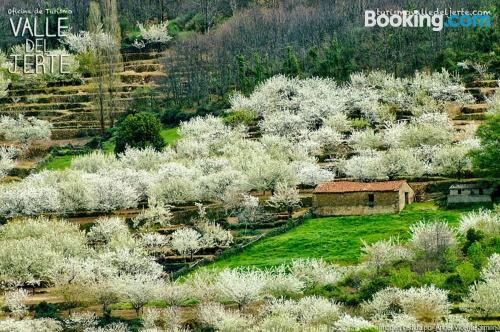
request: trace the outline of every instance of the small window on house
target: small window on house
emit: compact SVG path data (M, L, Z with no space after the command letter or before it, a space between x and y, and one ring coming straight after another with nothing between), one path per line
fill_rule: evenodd
M458 195L461 195L462 194L462 190L460 189L458 189Z
M374 206L375 198L374 199L374 194L368 194L368 205L370 206Z

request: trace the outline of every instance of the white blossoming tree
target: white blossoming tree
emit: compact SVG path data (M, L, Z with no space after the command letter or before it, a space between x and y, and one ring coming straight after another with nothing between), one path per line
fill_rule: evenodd
M182 256L186 257L189 255L192 260L194 254L199 251L202 247L201 234L195 230L191 228L182 228L172 233L170 243L171 247Z
M293 209L301 205L301 201L299 195L299 191L295 188L288 185L284 183L278 183L272 196L268 201L268 205L276 209L281 209L286 210L288 214L288 218L292 218Z
M230 301L238 304L239 310L252 301L258 300L262 295L262 291L265 284L264 278L261 272L255 270L235 269L226 269L218 274L215 288L221 301Z
M164 45L171 41L173 37L169 35L168 27L169 23L168 21L164 21L157 24L152 24L145 27L142 23L138 23L137 25L140 31L140 34L143 40L143 43L150 44L156 44L159 48ZM138 46L142 46L142 41L136 41Z
M5 176L15 167L15 163L14 159L18 151L14 148L8 147L0 147L0 179Z

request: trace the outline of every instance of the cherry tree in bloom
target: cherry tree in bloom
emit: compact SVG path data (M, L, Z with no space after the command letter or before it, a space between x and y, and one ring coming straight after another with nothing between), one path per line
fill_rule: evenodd
M142 170L150 172L159 170L163 164L174 161L175 153L168 147L162 150L163 151L158 151L153 148L148 146L142 149L134 148L127 148L125 152L118 155L118 161L121 167L128 169L132 169L137 171Z
M278 299L271 302L266 309L271 315L284 315L291 316L290 318L297 321L304 328L312 326L319 326L323 325L330 326L341 317L341 307L336 303L324 298L316 296L306 296L297 301L292 300Z
M0 145L0 179L5 176L15 167L15 163L14 159L17 153L17 149L10 147L1 147Z
M372 244L368 244L364 242L362 250L367 263L369 266L374 268L378 271L385 267L389 266L394 263L400 261L410 261L413 257L413 253L409 250L400 244L397 239L391 239L389 240L384 240L378 241Z
M500 255L495 253L489 257L488 262L481 272L481 280L470 286L469 290L469 294L461 307L468 312L489 316L497 313L500 309L500 301L497 296L500 289Z
M138 275L128 276L122 277L117 280L118 288L122 298L126 301L130 303L138 315L142 309L149 301L158 300L162 297L162 290L165 286L164 281L149 275L143 274Z
M28 291L25 289L16 289L18 290L9 291L5 293L4 298L4 303L8 308L12 316L21 319L28 314L28 308L26 303L28 296Z
M313 286L320 285L318 286L332 285L338 282L344 275L344 270L338 266L327 264L324 260L310 259L303 259L299 260L293 260L289 267L290 273L302 281L306 283L307 286Z
M242 331L251 329L252 325L254 321L251 316L246 316L237 311L225 309L223 305L216 303L204 303L198 309L198 319L203 323L219 331Z
M230 246L233 242L233 237L231 233L223 228L218 224L210 222L204 222L196 224L197 229L201 232L202 236L200 241L203 248L226 248Z
M276 186L274 193L268 201L268 205L274 208L279 210L283 209L287 211L289 219L292 217L293 209L301 205L301 201L299 196L299 192L296 188L292 187L285 183L280 182Z
M349 145L358 151L366 150L371 149L375 150L380 148L383 144L383 138L381 134L377 133L371 129L367 129L363 131L357 131L353 132L348 141Z
M424 145L431 145L450 144L455 133L452 122L446 113L425 113L420 116L413 118L408 126L404 128L403 132L400 137L399 145L406 147L416 147Z
M72 330L79 331L91 330L96 328L98 324L98 318L96 314L92 312L79 312L73 313L65 320L65 326Z
M418 156L418 152L414 149L392 148L387 151L379 153L383 159L382 163L388 177L392 179L394 178L415 177L419 177L425 174L427 170L426 164Z
M181 327L180 312L175 308L168 308L164 309L154 308L145 308L142 316L143 324L143 328L140 332L173 331L189 331Z
M457 242L455 235L455 232L446 222L440 221L430 223L421 221L411 225L409 230L411 237L410 244L423 253L428 257L442 257L448 249L452 249L456 246Z
M148 249L152 250L161 248L167 246L169 240L168 236L158 233L146 233L141 236L142 244L146 249Z
M333 181L335 177L334 172L326 169L321 168L314 160L305 160L303 161L295 161L291 163L291 165L298 176L298 180L302 185L313 186L323 182Z
M321 150L320 152L323 154L330 154L335 153L341 143L342 145L343 139L342 134L338 131L328 126L323 126L316 131L311 132L310 135L311 140L318 142Z
M148 43L161 44L165 44L169 42L172 38L169 34L168 30L168 26L169 22L165 21L157 24L152 24L145 27L142 23L138 23L138 29L139 27L141 37Z
M474 229L479 230L487 234L494 236L500 235L500 213L499 209L491 210L484 209L480 209L477 211L472 211L461 215L460 218L459 230L461 234L466 234L469 229Z
M286 272L284 266L281 266L276 268L268 270L263 272L263 276L265 281L262 292L268 295L272 296L276 298L287 297L296 295L301 294L305 287L305 282L301 280L296 276Z
M432 162L432 169L434 173L442 175L455 176L462 177L464 173L472 171L472 162L468 155L471 149L467 146L462 144L456 144L454 145L447 145L439 146L434 154Z
M370 302L366 302L362 306L363 311L369 315L376 318L389 317L393 316L399 313L407 314L420 323L436 323L440 322L450 314L451 305L448 301L448 292L432 285L419 288L400 289L391 287L380 291L375 294Z
M114 243L130 243L133 241L130 232L126 223L124 219L117 217L105 218L107 217L102 217L97 219L94 225L87 234L87 238L88 242L94 246L107 246L114 247Z
M373 150L363 150L359 154L341 162L341 168L348 177L364 181L369 180L382 180L388 178L387 171L384 167L384 160L382 154Z
M253 270L237 269L226 269L218 274L216 282L214 286L221 301L230 301L238 304L239 309L241 309L252 301L260 299L262 295L262 291L265 284L264 278L261 272Z
M113 154L108 154L101 151L94 151L86 155L78 156L71 161L71 168L77 170L83 171L87 173L98 173L104 171L108 171L115 168L119 168L118 162L116 158Z
M91 186L95 201L95 209L103 211L111 211L120 209L133 208L137 207L140 195L132 186L122 181L118 181L105 175L95 174L87 174L86 177L89 186Z
M324 119L323 122L323 126L328 127L336 131L341 133L348 132L352 130L352 125L346 114L342 113L337 113L332 115L331 115Z
M163 227L168 226L173 218L173 214L170 210L170 206L165 206L164 204L153 201L155 200L150 199L148 204L148 208L141 211L133 220L133 224L135 228L140 227L144 229L153 229L157 227Z
M400 300L403 311L413 316L421 322L435 322L439 321L449 314L451 307L450 303L448 301L448 292L437 288L432 285L419 288L412 288L405 290Z
M189 255L192 259L193 255L201 249L202 249L201 236L202 235L195 230L190 228L184 228L177 230L171 235L170 246L177 252L181 255L185 257Z
M0 321L0 331L9 331L32 332L36 331L45 332L63 332L63 328L61 325L61 323L54 319L46 318L33 319L29 319L19 320L8 319Z
M348 314L344 314L334 325L336 331L342 332L346 332L366 329L368 330L376 327L372 323L360 317L351 316Z
M46 140L50 139L52 125L49 122L32 117L24 117L24 115L20 115L16 118L5 116L0 116L0 135L4 136L7 141L18 141L24 146L28 146L32 141L39 140Z

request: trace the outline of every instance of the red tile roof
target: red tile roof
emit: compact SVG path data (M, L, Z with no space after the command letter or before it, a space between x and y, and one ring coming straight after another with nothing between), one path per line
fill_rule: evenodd
M370 183L346 181L342 181L323 183L320 184L315 188L314 193L335 193L358 192L363 192L370 191L368 192L383 191L398 191L401 187L407 181L403 180L397 181L371 182Z

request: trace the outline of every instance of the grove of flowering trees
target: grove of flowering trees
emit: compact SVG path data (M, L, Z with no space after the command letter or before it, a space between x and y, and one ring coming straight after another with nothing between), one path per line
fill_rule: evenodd
M51 131L51 124L46 121L37 119L33 117L25 117L21 114L16 118L5 116L0 116L0 137L8 141L8 145L0 146L0 179L8 174L15 166L15 158L26 152L32 142L38 140L46 140L50 139Z
M356 179L369 180L430 175L460 176L471 171L472 166L468 156L470 150L479 147L479 142L474 136L474 127L460 133L455 130L447 113L450 103L462 104L473 102L472 96L446 71L431 74L417 73L414 78L401 79L379 71L352 74L350 83L340 86L327 79L300 79L276 76L263 83L248 97L238 94L233 95L231 112L245 110L254 113L264 137L268 135L287 140L296 147L296 153L306 153L314 156L329 155L337 159L337 172ZM355 122L365 121L366 127L356 127Z
M72 312L71 308L100 304L105 315L111 315L113 303L127 302L143 321L142 331L190 331L181 313L187 303L196 303L191 321L205 328L212 328L218 331L234 331L238 329L253 331L355 331L361 329L371 329L375 331L389 331L395 327L404 331L411 331L423 329L466 331L476 330L476 326L461 315L453 315L450 290L429 284L400 287L379 285L369 291L371 295L363 300L339 300L337 292L327 293L347 286L354 293L362 283L374 284L395 267L409 264L415 269L452 268L458 263L448 258L451 252L457 253L465 235L469 240L471 230L478 232L489 231L483 235L493 240L499 233L499 210L477 210L463 215L456 229L441 221L415 223L409 230L410 239L406 242L396 239L384 240L364 245L361 263L350 266L338 266L319 259L298 259L272 268L262 269L249 268L199 269L180 282L169 280L160 266L149 253L150 247L145 244L145 237L156 233L133 234L124 220L116 217L99 219L87 233L76 226L61 220L42 218L12 221L0 227L0 285L5 291L3 302L8 318L0 322L0 330L94 331L99 322L94 313L82 311ZM498 254L492 254L478 267L480 274L469 279L470 287L461 300L460 308L469 313L486 316L496 314L500 309L497 297L500 261ZM205 246L224 246L231 240L227 232L209 222L203 205L199 205L199 212L194 221L195 228L182 228L156 243L188 255ZM29 318L27 310L28 288L53 285L70 310L68 318L58 320ZM114 323L101 328L105 331L129 331L126 324ZM467 251L467 258L461 266L474 257ZM160 301L166 304L159 308L153 307ZM314 294L321 290L330 290L322 295ZM428 265L434 261L439 265Z
M250 191L276 191L280 185L292 189L298 186L313 186L320 182L331 181L337 175L366 181L384 179L438 175L460 177L471 171L472 166L468 152L480 146L472 127L460 132L455 130L446 112L447 105L452 102L462 104L470 101L472 97L446 71L431 74L417 73L414 78L400 79L383 72L374 72L353 74L350 83L340 86L328 79L299 79L276 76L263 83L248 97L237 94L232 98L232 108L227 112L240 111L254 113L260 133L259 138L249 139L248 126L243 123L226 124L223 119L211 116L197 117L181 124L178 130L180 137L175 146L166 148L159 152L152 149L129 149L116 156L96 152L75 158L69 170L34 173L21 182L0 187L0 214L6 217L21 215L34 215L45 212L64 213L81 210L109 211L136 207L140 202L149 201L164 205L203 201L218 202L229 208L239 206ZM85 51L92 47L86 40L92 40L90 34L83 32L79 36L69 35L66 42L74 49ZM21 135L18 140L27 141L33 130L11 130L7 135ZM1 160L2 170L11 166L11 154L3 151ZM317 158L326 158L335 161L327 168L320 168ZM275 204L273 197L272 206L289 209L282 204ZM406 119L400 114L411 114ZM40 131L37 137L47 135Z

